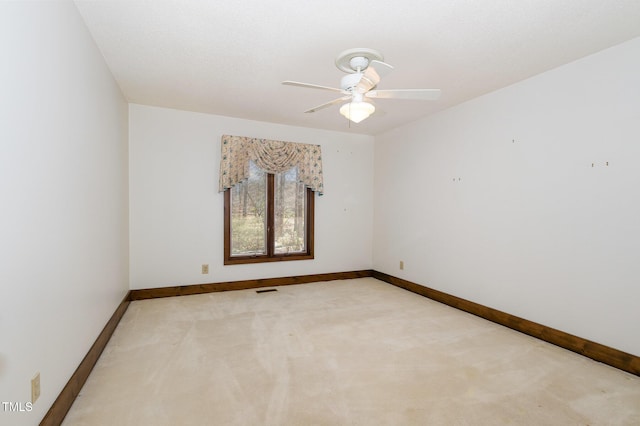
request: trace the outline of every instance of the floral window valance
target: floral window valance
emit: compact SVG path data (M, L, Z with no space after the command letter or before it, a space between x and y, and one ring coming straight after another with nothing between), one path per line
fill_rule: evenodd
M320 145L316 145L228 135L223 135L221 142L221 154L219 184L219 191L221 192L249 178L249 161L253 161L259 168L269 173L282 173L297 165L299 180L321 196L323 192L323 181L321 151Z

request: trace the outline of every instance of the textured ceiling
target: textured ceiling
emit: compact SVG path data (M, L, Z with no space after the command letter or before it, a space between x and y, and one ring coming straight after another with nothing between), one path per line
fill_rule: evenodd
M241 0L234 2L202 0L148 0L96 1L76 0L76 4L122 91L130 102L292 125L369 134L377 134L633 38L640 36L640 1L636 0L337 0L308 1L292 0ZM280 85L285 79L337 87L344 73L336 68L334 60L340 52L357 46L379 50L395 70L380 82L378 89L419 88L440 88L443 92L439 101L378 100L376 105L386 113L373 116L359 124L350 123L338 113L338 105L307 115L303 111L338 97L333 92Z

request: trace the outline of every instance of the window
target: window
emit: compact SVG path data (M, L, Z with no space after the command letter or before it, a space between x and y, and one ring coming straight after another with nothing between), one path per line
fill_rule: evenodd
M225 201L224 264L236 264L292 260L313 259L314 192L299 181L298 168L294 167L285 172L272 174L264 172L251 161L249 165L249 178L225 191Z
M314 259L314 193L323 194L322 154L320 145L306 144L223 134L221 142L220 170L218 191L224 193L225 216L224 223L224 265L291 260Z

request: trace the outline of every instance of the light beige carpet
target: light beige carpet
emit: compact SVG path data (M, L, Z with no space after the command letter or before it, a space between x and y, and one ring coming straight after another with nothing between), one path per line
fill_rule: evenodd
M640 425L640 378L371 278L279 287L276 292L258 293L248 290L132 302L96 366L66 418L64 425L509 425Z

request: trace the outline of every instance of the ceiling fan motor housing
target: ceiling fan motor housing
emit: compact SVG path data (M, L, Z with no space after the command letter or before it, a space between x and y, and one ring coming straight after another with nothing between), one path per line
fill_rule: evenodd
M362 76L362 72L357 72L359 73L348 74L342 77L341 82L341 89L352 93L354 89L360 80Z

